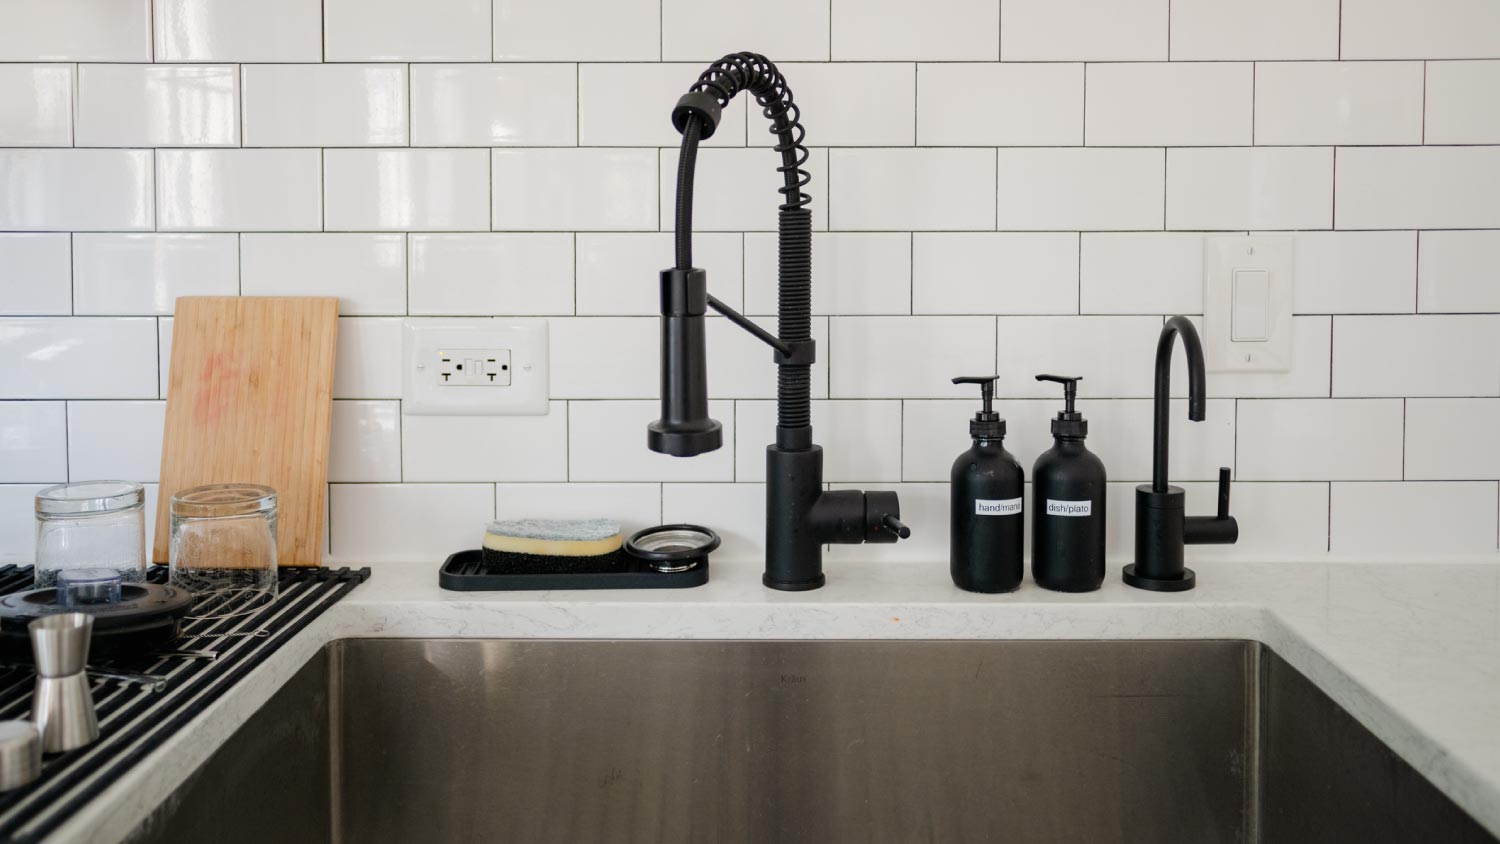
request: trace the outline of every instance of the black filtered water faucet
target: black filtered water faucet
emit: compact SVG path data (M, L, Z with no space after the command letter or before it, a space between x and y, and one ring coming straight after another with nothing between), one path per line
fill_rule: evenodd
M813 443L810 415L810 382L816 347L811 335L811 198L803 189L811 180L803 166L808 158L799 109L782 74L766 56L736 52L713 63L683 95L672 112L673 125L683 135L678 165L675 216L675 267L661 272L661 418L648 426L648 448L665 454L687 458L722 446L722 425L708 416L704 316L710 307L772 347L778 374L776 442L767 448L766 561L763 583L770 588L792 591L815 589L825 584L821 556L823 544L892 543L911 534L901 520L896 492L823 489L822 448ZM749 91L770 121L781 163L778 245L778 331L774 335L706 292L706 272L692 265L692 204L696 154L699 142L713 135L724 107L740 91Z

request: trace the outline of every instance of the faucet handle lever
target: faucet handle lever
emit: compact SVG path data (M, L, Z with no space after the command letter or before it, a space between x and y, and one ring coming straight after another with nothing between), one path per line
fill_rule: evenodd
M897 517L888 514L883 517L881 525L901 539L908 539L911 535L911 531L909 527L900 521Z
M1219 467L1217 520L1226 520L1230 518L1230 503L1231 471L1230 467Z

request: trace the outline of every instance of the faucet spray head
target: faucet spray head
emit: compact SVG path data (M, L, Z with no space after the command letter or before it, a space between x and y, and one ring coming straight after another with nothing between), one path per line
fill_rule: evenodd
M722 447L722 425L708 416L706 377L705 324L704 315L707 309L706 272L696 268L663 270L661 274L661 417L648 426L648 446L652 451L687 458Z

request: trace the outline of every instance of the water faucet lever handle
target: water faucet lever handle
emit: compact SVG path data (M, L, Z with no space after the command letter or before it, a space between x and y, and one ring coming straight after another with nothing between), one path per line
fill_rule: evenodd
M1217 520L1229 520L1230 503L1231 471L1230 467L1220 467L1218 483L1218 499Z

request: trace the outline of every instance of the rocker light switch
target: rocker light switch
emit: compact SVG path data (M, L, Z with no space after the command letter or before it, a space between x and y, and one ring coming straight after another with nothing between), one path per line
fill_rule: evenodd
M1269 338L1269 273L1264 270L1241 269L1234 272L1232 311L1232 341L1237 342L1263 342Z
M1288 372L1292 361L1292 299L1294 240L1291 236L1244 237L1240 236L1213 236L1204 238L1204 315L1202 337L1208 370L1216 372Z

